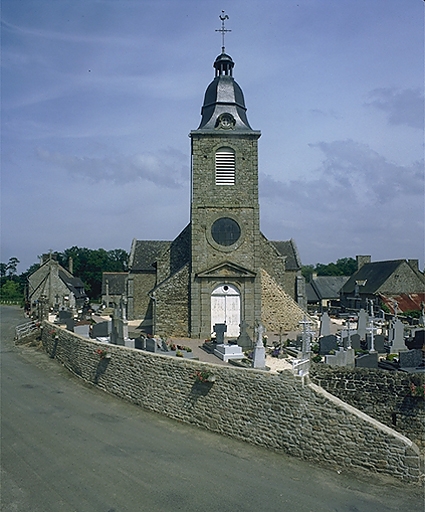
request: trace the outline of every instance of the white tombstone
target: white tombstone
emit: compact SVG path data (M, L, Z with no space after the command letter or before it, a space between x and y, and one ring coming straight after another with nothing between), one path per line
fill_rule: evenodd
M397 353L401 351L408 351L404 341L404 326L400 319L397 317L392 326L391 331L391 335L390 339L391 345L391 353Z
M265 369L266 367L265 363L266 359L266 353L263 340L264 328L261 323L260 325L256 328L257 338L256 344L254 348L253 361L253 368L260 369Z
M364 309L361 309L358 316L358 323L357 332L359 335L361 340L364 340L366 337L366 332L368 319L368 315Z
M319 336L326 336L331 334L330 327L330 318L327 312L325 312L321 315Z

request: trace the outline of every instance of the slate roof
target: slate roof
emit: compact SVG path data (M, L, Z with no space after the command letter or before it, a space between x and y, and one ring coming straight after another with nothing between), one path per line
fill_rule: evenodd
M170 241L146 240L138 240L134 239L132 245L131 252L130 250L129 267L132 272L141 271L154 271L155 269L153 265L158 259L170 246L172 242Z
M102 277L102 295L106 295L106 281L108 281L109 287L109 295L121 295L125 294L126 288L126 280L128 276L128 272L103 272Z
M364 286L359 286L359 293L364 294L375 294L378 290L397 269L405 260L390 260L388 261L372 262L364 265L355 273L350 278L344 285L342 290L344 294L354 293L356 284L356 281L363 281L365 282Z
M286 270L297 270L301 269L301 262L297 248L294 239L284 241L269 241L276 249L281 255L286 257Z
M68 288L74 295L76 299L83 299L87 297L84 288L84 284L80 278L74 277L59 265L58 274L60 279L65 283Z
M340 298L340 291L344 284L351 278L348 276L317 276L309 283L317 296L320 300L324 299L335 300Z

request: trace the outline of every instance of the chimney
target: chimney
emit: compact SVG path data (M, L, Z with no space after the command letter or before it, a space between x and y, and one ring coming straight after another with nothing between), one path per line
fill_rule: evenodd
M71 257L69 257L68 266L69 271L72 275L73 273L73 258Z
M413 270L418 272L419 270L419 260L417 259L408 259L407 261L409 265Z
M360 270L361 267L368 263L371 263L371 255L356 255L357 266L357 270Z

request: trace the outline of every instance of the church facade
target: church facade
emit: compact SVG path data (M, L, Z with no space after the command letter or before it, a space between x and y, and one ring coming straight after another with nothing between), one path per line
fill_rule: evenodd
M233 77L234 61L223 50L214 62L215 76L205 93L199 128L191 132L191 221L173 242L133 240L130 256L127 289L129 319L140 319L142 327L155 334L167 336L181 336L204 339L210 338L215 323L225 323L227 327L226 337L237 339L243 331L252 341L255 327L261 321L267 330L290 330L296 327L306 308L305 284L301 274L301 263L294 241L270 241L261 233L258 190L258 143L261 133L249 126L243 92Z

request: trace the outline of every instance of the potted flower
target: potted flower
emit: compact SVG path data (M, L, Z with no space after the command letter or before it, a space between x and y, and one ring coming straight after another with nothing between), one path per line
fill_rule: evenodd
M216 381L216 376L211 373L210 371L206 370L198 370L191 376L195 381L197 383L212 383Z
M95 350L94 354L99 356L101 360L102 359L109 359L111 358L111 354L105 349L101 348L97 348L99 349Z

